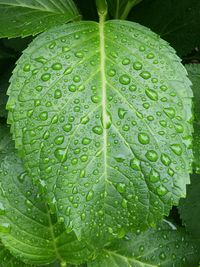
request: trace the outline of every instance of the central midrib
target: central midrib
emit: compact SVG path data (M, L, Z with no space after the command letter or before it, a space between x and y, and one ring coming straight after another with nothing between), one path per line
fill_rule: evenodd
M106 87L106 82L105 63L105 45L104 26L104 16L101 16L100 19L99 25L100 43L100 68L101 72L102 88L102 115L103 133L103 148L104 166L104 174L106 179L107 177L107 138L106 119L107 115L106 108L107 103L106 102L106 94L107 96Z

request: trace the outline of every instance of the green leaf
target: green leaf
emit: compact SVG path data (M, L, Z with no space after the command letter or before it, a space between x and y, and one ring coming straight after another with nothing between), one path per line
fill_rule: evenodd
M181 229L171 229L165 226L165 222L157 229L151 229L143 233L134 234L130 234L121 240L117 240L113 242L110 246L106 247L101 255L94 260L88 263L88 267L116 267L120 266L127 267L173 267L180 267L197 266L199 261L199 249L195 241Z
M188 72L189 77L192 82L193 86L192 87L194 95L194 127L193 142L194 162L194 167L197 173L200 173L200 111L199 107L200 99L200 65L198 64L190 64L186 65L186 68Z
M132 13L130 14L129 19L140 23L150 28L157 33L163 38L169 42L177 51L180 56L186 55L192 51L200 42L200 1L196 0L184 0L180 1L168 0L145 0L139 5L134 8Z
M186 228L192 235L200 240L200 227L199 223L200 217L200 204L199 200L200 184L200 175L198 174L195 174L191 175L191 185L188 185L187 190L187 195L186 199L183 199L180 201L179 210L180 215Z
M8 250L0 243L0 259L1 267L31 267L31 265L28 265L23 263L19 260L12 256Z
M0 153L1 158L0 173L0 237L3 244L10 250L12 254L26 263L39 265L53 262L57 260L62 263L67 262L74 264L82 263L88 259L92 253L89 247L85 242L79 242L70 228L66 229L63 224L63 218L61 217L57 218L55 214L51 214L48 207L43 200L39 193L37 187L32 184L31 180L27 175L22 166L21 159L20 161L14 152L9 152L10 142L7 146L7 152L2 161L2 151L5 151L5 148L1 148ZM6 133L6 129L2 127L0 129L0 134L5 136L3 140L0 139L2 143L6 140L10 140L10 136Z
M22 36L35 35L48 29L54 26L68 22L77 19L79 15L75 5L72 0L50 0L37 0L39 1L31 0L0 0L0 15L1 13L0 22L1 27L0 30L0 38L8 37L11 38Z
M191 99L192 93L186 71L172 48L155 34L144 27L134 23L125 21L108 21L104 23L86 22L73 23L52 29L36 38L20 59L14 72L9 90L9 121L12 125L12 130L16 145L24 158L25 166L34 181L45 186L49 203L54 202L60 216L64 217L66 225L70 225L78 237L82 236L95 245L118 236L123 236L126 231L143 230L161 220L164 215L169 213L172 205L178 203L179 198L185 195L185 186L188 182L192 151L190 147L192 126L189 122L191 118Z
M9 153L13 152L14 148L14 145L9 135L10 134L9 132L9 128L0 124L0 163L6 155L9 155Z
M113 18L118 19L126 19L126 18L133 7L134 6L141 2L143 0L109 0L107 1L109 6L109 11L111 14Z

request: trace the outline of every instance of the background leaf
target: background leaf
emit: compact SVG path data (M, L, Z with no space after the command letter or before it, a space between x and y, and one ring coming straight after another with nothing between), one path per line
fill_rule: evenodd
M6 128L2 126L0 128L0 138L2 134L4 138L0 139L4 146L0 145L0 157L1 161L0 176L0 237L3 243L12 253L14 255L25 262L38 265L50 263L58 259L60 262L65 261L75 264L86 261L91 254L91 252L84 242L78 242L74 234L74 233L64 228L62 217L57 219L56 214L50 214L49 209L39 194L38 188L34 186L24 170L20 161L13 151L11 154L11 139Z
M199 244L200 242L200 227L199 223L200 217L200 203L199 199L200 185L200 175L196 174L192 174L194 175L191 175L191 185L187 185L187 195L186 199L182 199L180 202L179 209L180 215L186 228L195 238L199 239Z
M126 19L130 11L133 7L134 6L142 1L143 0L108 0L108 8L109 12L112 16L113 18L118 19Z
M48 201L56 204L59 214L75 232L77 236L85 238L96 246L118 236L123 236L125 232L139 229L143 230L161 220L164 215L168 214L173 204L177 204L180 197L185 196L185 187L189 180L191 157L191 101L192 93L186 71L172 48L156 35L140 25L125 21L106 21L105 27L94 22L73 23L52 29L36 38L20 59L14 72L9 90L9 121L12 125L12 130L16 145L23 155L25 166L34 181L46 187Z
M198 64L189 64L191 65L186 65L186 68L188 72L189 77L193 84L192 87L194 95L194 126L193 143L194 161L194 167L197 173L200 173L200 111L199 107L200 99L200 65Z
M144 233L132 234L127 235L124 239L120 240L116 240L113 244L105 248L103 254L93 261L88 263L88 267L120 267L118 266L128 267L132 266L137 267L148 267L152 266L159 267L186 267L190 266L197 267L200 258L199 253L199 249L195 241L181 229L170 229L170 227L166 227L166 222L160 225L162 226L155 229L150 229Z
M0 0L0 15L1 13L0 22L1 27L0 30L0 38L7 37L11 38L21 36L35 35L52 27L61 24L71 21L75 19L79 16L77 9L72 0L64 0L66 1L59 0L55 0L51 1L47 0Z
M200 42L200 0L184 0L180 1L172 0L143 0L143 2L139 5L134 8L128 19L133 21L138 22L150 28L157 33L163 38L169 42L176 50L180 56L185 55L191 52Z

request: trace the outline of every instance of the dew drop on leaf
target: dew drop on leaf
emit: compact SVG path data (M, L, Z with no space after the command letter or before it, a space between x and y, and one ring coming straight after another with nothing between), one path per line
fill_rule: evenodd
M62 148L57 148L54 153L55 157L61 162L62 162L62 163L66 161L67 159L66 149Z
M140 143L144 145L149 144L150 140L149 135L145 133L139 133L138 135L138 139Z
M120 83L124 85L128 85L130 82L130 77L126 74L124 74L120 76L119 81Z
M152 162L156 162L158 160L158 156L157 152L153 150L151 150L147 151L147 153L145 155L148 160Z

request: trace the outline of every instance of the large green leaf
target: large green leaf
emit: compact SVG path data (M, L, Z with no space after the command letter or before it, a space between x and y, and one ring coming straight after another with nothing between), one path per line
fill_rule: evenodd
M142 1L143 0L110 0L106 1L108 2L109 11L111 14L113 18L118 19L126 19L130 11L133 7L134 6Z
M1 156L0 161L0 237L3 243L13 254L24 262L39 265L54 262L56 259L63 263L63 267L65 261L74 264L81 263L87 260L92 253L84 241L82 242L77 241L75 234L64 227L62 218L56 218L56 215L50 213L48 207L40 196L37 187L34 186L24 170L20 161L17 157L14 152L10 152L9 143L7 153L2 160ZM4 139L0 141L10 140L10 136L2 126L0 129L0 134L4 134ZM5 148L1 148L0 151L5 151Z
M157 229L152 229L147 231L143 233L133 234L127 235L124 239L120 240L116 240L113 244L105 248L102 254L93 261L88 263L88 267L118 267L120 266L127 267L182 267L197 266L200 258L199 253L199 248L194 240L181 229L177 229L175 228L171 229L164 224Z
M104 23L87 22L73 23L52 29L36 38L17 63L9 90L9 117L16 146L20 150L29 174L45 188L48 201L54 203L66 225L71 226L78 236L86 234L87 238L93 239L96 246L100 241L123 235L126 231L146 228L161 220L164 214L168 214L173 204L177 204L180 197L185 195L185 186L189 181L189 173L191 162L191 150L190 146L191 136L191 98L192 94L185 70L172 48L155 34L142 26L130 22L117 20Z
M179 1L171 0L143 0L143 2L139 5L134 8L132 13L128 18L132 20L140 23L150 28L154 31L161 35L161 37L168 41L177 51L180 56L185 55L191 52L200 42L200 0L183 0Z
M200 217L200 203L199 199L200 185L200 175L198 174L193 174L191 177L191 183L192 184L187 187L187 195L186 199L181 200L179 208L180 215L186 228L194 237L198 238L200 243L200 223L199 225Z
M62 24L71 21L75 19L79 16L77 9L72 0L36 0L0 0L0 26L0 38L7 37L12 37L10 38L21 36L35 35L52 27L56 25Z
M189 64L191 65L186 65L186 68L188 72L189 77L193 84L192 89L193 89L194 97L194 131L193 138L194 138L193 142L194 162L194 167L197 173L200 173L200 110L199 106L200 100L200 65L198 64Z

